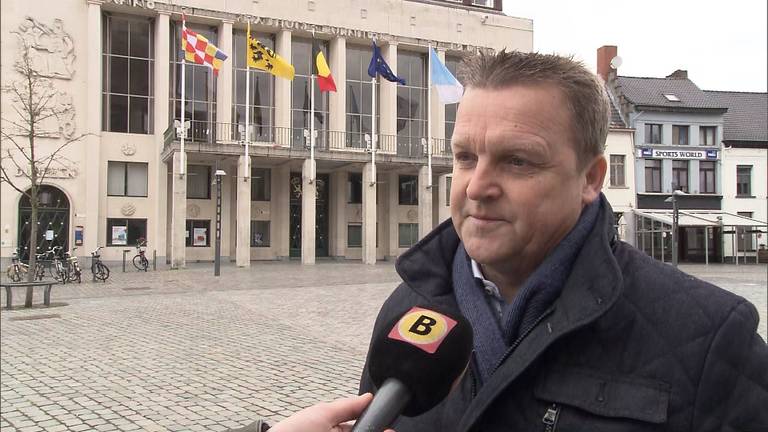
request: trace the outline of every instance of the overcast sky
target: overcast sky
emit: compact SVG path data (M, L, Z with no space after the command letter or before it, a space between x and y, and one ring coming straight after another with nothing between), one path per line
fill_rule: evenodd
M686 69L690 79L703 89L765 92L768 85L768 23L768 0L734 0L724 1L702 0L644 0L640 1L606 0L504 0L504 12L508 15L534 19L534 50L546 53L573 54L595 71L596 49L603 45L616 45L623 62L618 74L628 76L664 77L677 69Z

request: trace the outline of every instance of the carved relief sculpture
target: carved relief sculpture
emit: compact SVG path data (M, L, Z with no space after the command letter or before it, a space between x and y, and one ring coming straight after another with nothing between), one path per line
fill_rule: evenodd
M21 40L22 46L28 48L33 68L38 75L49 78L72 79L74 72L74 44L71 36L64 31L62 19L54 19L52 27L42 23L28 16L15 32Z

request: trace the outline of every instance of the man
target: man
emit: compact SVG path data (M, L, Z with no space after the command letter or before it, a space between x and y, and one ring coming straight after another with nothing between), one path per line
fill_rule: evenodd
M758 317L755 307L739 297L654 260L616 238L612 209L601 192L606 170L603 149L608 131L609 103L601 82L578 62L558 56L503 51L496 55L480 55L465 62L464 78L467 90L459 106L452 143L454 157L451 193L451 217L399 258L395 266L404 281L381 308L373 333L414 304L436 304L462 313L474 327L474 353L467 372L452 393L439 406L416 418L403 417L393 426L396 431L768 431L768 348L756 332ZM376 391L365 368L361 381L360 392Z

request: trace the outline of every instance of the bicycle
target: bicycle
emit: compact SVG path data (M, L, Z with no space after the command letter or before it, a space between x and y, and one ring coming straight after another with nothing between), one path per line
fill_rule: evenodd
M47 253L38 253L34 255L36 256L36 261L34 269L34 280L42 281L45 275L45 271L47 260L46 262Z
M138 271L143 271L148 272L149 262L145 255L145 251L141 248L146 245L146 241L140 238L136 245L137 253L133 258L132 262L135 267Z
M66 272L67 272L68 280L73 281L82 282L81 274L82 274L79 264L78 258L69 252L65 252L64 256L65 262L64 260ZM77 249L74 247L73 252Z
M16 248L12 255L12 263L8 267L6 272L9 279L13 282L19 282L25 279L28 273L29 269L28 265L21 262L18 253L18 248Z
M69 280L69 275L67 271L64 266L64 261L61 256L61 252L63 248L60 246L56 246L45 252L52 257L52 266L48 268L50 275L57 281L65 285Z
M110 272L109 268L101 261L99 252L102 247L99 247L91 253L92 260L91 261L91 271L93 275L94 279L103 281L104 282L109 278Z

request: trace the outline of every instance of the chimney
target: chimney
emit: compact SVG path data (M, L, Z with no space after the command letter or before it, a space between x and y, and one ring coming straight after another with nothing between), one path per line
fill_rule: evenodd
M679 69L670 74L665 78L672 79L688 79L688 77L687 70L683 70Z
M597 74L607 83L611 74L615 74L615 72L611 66L611 60L617 56L617 46L609 45L605 45L597 49Z

